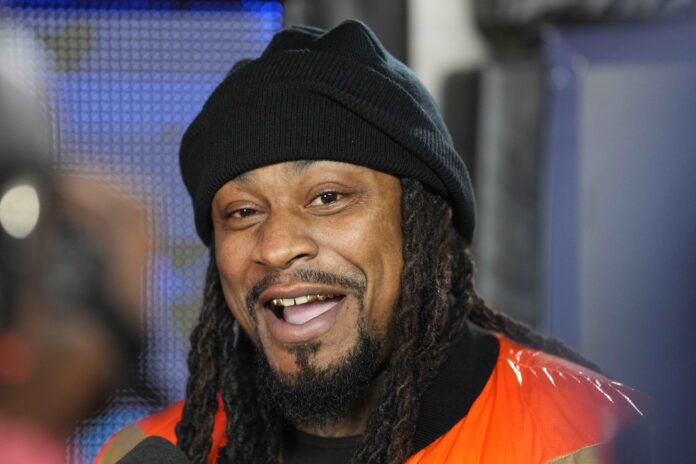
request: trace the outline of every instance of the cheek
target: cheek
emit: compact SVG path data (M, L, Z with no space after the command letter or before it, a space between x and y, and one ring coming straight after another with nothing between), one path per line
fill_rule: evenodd
M339 252L363 272L367 279L367 290L365 296L365 308L369 322L376 335L385 335L399 294L403 267L403 239L401 225L400 209L386 208L368 217L353 221L340 242L336 237L341 236L334 231L333 242L335 246L340 246Z
M242 328L252 340L256 340L255 323L247 309L245 301L246 297L246 292L244 289L244 277L246 274L243 264L245 262L239 252L234 250L246 249L244 247L221 240L216 240L215 247L215 257L220 277L221 285L224 297L228 307Z
M374 263L375 274L372 279L375 284L372 289L374 305L371 316L375 327L381 335L386 335L387 329L391 321L400 292L401 282L401 276L404 264L403 259L403 240L399 216L399 222L398 226L385 222L375 234L376 238L373 243L373 256L378 257L378 261Z

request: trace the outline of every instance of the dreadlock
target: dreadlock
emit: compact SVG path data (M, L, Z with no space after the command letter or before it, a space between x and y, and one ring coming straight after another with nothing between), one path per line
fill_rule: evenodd
M443 198L427 191L419 181L402 179L402 215L404 268L402 273L400 298L392 321L391 338L393 349L385 374L381 402L370 416L366 431L353 459L354 463L401 463L410 457L421 398L440 368L450 347L465 333L467 320L485 329L498 332L513 340L595 369L596 367L557 339L545 337L527 326L493 310L474 290L474 268L469 249L451 224L449 204ZM218 463L279 463L282 452L283 419L255 392L255 349L248 337L237 325L223 298L212 250L204 294L204 301L198 324L191 335L191 349L188 360L190 374L182 418L176 428L179 446L194 463L204 463L210 453L214 416L218 409L218 391L227 418L226 435L233 438L219 452Z

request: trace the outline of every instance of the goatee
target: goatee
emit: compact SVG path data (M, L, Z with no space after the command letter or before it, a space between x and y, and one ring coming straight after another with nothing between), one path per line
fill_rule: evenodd
M263 352L257 351L257 361L256 378L261 400L267 403L269 410L277 410L291 425L300 426L322 427L333 424L349 416L367 401L371 387L380 370L380 344L370 336L361 318L358 329L358 341L348 354L334 364L325 369L317 369L310 364L310 357L321 348L319 343L307 344L294 348L298 370L292 375L278 373L269 364Z

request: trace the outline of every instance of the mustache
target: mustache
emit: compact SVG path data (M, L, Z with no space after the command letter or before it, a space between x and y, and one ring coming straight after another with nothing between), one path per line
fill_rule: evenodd
M271 286L283 280L284 275L289 276L291 281L298 281L310 283L317 283L345 288L356 292L361 299L366 291L366 277L363 273L359 279L358 279L324 271L309 269L298 269L289 274L273 273L265 276L253 285L247 293L245 300L246 306L250 314L254 315L254 308L261 293Z

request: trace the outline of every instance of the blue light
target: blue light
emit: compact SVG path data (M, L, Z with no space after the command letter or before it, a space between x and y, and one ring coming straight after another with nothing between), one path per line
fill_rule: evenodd
M266 13L282 13L282 4L278 1L242 1L206 0L196 0L183 3L176 0L0 0L0 6L11 8L23 8L69 10L117 10L140 11L224 11Z

